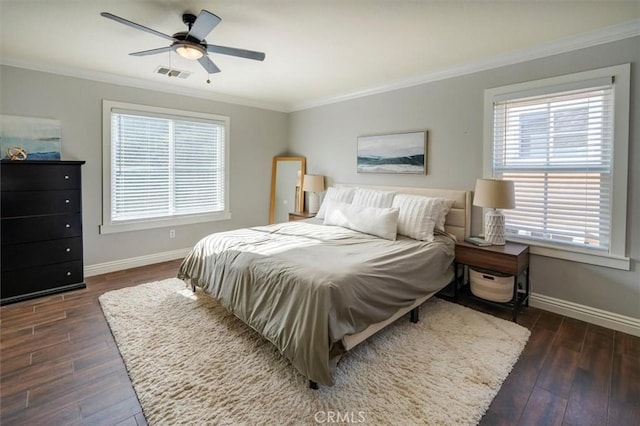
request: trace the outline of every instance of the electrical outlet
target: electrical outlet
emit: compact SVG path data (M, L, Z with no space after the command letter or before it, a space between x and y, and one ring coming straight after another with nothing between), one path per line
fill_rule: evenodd
M169 234L169 238L175 238L175 229L170 229Z

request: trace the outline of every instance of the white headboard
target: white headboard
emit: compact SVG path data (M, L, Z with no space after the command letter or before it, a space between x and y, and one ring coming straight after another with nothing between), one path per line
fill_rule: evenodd
M448 199L454 201L452 208L447 216L445 224L445 230L449 233L455 235L458 241L463 241L465 237L470 236L471 220L471 192L462 190L444 189L431 188L409 187L387 186L379 186L355 184L335 184L336 187L358 187L374 189L385 191L393 191L399 193L418 195Z

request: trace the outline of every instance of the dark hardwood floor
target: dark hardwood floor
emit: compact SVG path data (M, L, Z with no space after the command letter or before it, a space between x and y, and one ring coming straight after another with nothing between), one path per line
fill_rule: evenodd
M142 425L146 422L122 360L103 315L97 297L106 291L175 276L180 261L174 261L88 278L85 289L4 306L0 310L0 423L4 425L102 425ZM519 317L519 323L531 329L532 335L522 355L482 420L482 425L640 425L640 338L533 308L524 308ZM508 319L510 312L469 300L462 300L463 304Z

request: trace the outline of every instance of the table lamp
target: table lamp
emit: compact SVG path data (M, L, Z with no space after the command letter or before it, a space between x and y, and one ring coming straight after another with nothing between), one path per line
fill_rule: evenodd
M324 180L324 176L320 175L309 175L305 174L303 181L303 191L309 192L309 202L308 211L313 214L317 213L319 209L319 197L318 193L325 191Z
M505 245L505 219L503 213L497 209L510 209L515 208L515 200L514 185L513 181L493 179L477 179L475 189L473 204L481 207L490 208L485 217L484 235L484 239L494 245Z

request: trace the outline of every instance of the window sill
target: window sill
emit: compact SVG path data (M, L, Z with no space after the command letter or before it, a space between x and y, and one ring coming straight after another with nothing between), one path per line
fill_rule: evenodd
M100 234L107 234L125 232L144 230L184 225L210 222L214 221L227 220L231 219L231 212L219 212L217 213L203 214L199 215L177 216L169 218L163 218L152 220L147 220L133 221L118 223L112 223L100 225Z
M556 246L545 245L539 242L525 239L511 238L506 238L510 241L529 245L531 254L583 263L600 266L630 271L630 259L626 257L617 256L604 253L598 254L581 251L578 249L573 250L565 248L559 248Z

